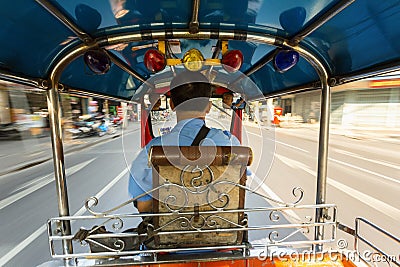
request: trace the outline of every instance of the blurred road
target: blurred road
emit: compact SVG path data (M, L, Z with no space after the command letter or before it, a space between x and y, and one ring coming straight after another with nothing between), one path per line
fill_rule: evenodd
M18 266L25 267L36 266L51 259L48 244L46 223L47 219L58 215L57 197L55 187L52 160L46 160L51 156L50 139L45 137L38 140L8 141L1 145L7 146L7 150L1 149L2 153L9 151L9 157L15 159L17 164L5 166L11 172L0 176L0 214L1 220L0 235L2 235L0 246L0 266ZM100 137L92 137L66 142L65 149L65 164L69 193L69 205L71 215L82 214L82 206L87 197L96 195L100 197L104 195L110 199L109 203L120 203L124 199L128 198L127 189L126 168L132 160L140 145L139 131L139 123L132 123L125 130L120 130L114 135L107 135ZM29 146L35 146L30 148L37 153L36 157L25 157ZM23 143L27 146L20 147L20 153L15 153L19 148L15 142ZM19 168L27 165L26 158L30 159L29 168ZM12 171L13 167L20 170Z
M31 167L46 161L52 160L51 139L48 132L45 136L37 137L25 138L21 140L0 140L0 176L16 171ZM118 126L116 133L111 135L97 136L93 136L74 139L68 138L64 139L64 151L66 154L107 140L110 138L116 138L120 136L124 133L139 129L139 122L130 122L125 130Z
M398 197L400 190L400 139L378 131L372 133L362 132L344 133L338 129L332 129L328 159L327 197L326 203L335 203L338 207L338 221L353 228L355 224L355 217L364 217L399 237L400 233L400 204ZM256 156L252 166L257 176L263 181L263 185L276 194L283 200L289 202L294 199L291 190L298 186L304 189L305 194L303 202L308 204L315 202L317 156L318 146L318 129L314 127L286 128L274 128L275 138L271 138L271 130L248 127L246 131L250 137L250 145L253 149ZM384 248L389 255L399 256L400 244L392 241L376 231L363 225L361 231L369 240L373 240L379 248ZM344 238L348 244L347 249L353 249L353 238L339 231L338 239ZM266 146L274 150L273 157L256 157L267 150ZM272 167L267 171L265 166L271 164L264 159L272 160ZM362 245L361 250L366 249L372 250Z
M0 266L34 266L50 260L50 256L45 224L47 219L58 215L52 161L46 161L51 155L49 138L39 140L9 141L0 144L2 157L1 163L3 172L0 178L0 216L2 223L0 229ZM398 196L400 189L400 144L396 138L380 135L351 138L333 131L330 140L327 198L327 203L336 203L338 207L338 220L352 227L356 216L365 217L400 237L400 206ZM253 175L249 180L249 184L276 199L281 201L292 202L296 197L292 195L292 188L301 187L304 191L303 204L313 204L315 200L315 190L317 139L318 130L314 127L268 128L246 123L243 135L243 143L252 147L255 157L251 168ZM70 215L81 215L85 212L83 205L87 197L97 195L100 200L97 210L105 210L129 199L127 192L127 167L140 149L139 123L133 123L123 133L119 132L114 136L92 137L74 141L66 144L66 167L69 196ZM377 239L378 245L388 249L389 254L399 253L398 244L392 244L378 234L372 237ZM338 238L346 238L351 249L352 237L339 233ZM250 198L246 203L252 207L261 205ZM223 122L214 120L208 126L219 126ZM162 123L155 127L155 133L161 127L170 126ZM25 165L29 158L29 168L20 168ZM132 212L130 206L121 212ZM35 151L33 156L28 155L29 151ZM36 166L34 162L45 162ZM13 159L17 164L12 164ZM4 170L9 170L7 175Z

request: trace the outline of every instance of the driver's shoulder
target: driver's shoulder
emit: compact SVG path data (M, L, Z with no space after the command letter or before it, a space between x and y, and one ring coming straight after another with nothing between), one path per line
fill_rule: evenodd
M229 139L233 136L232 135L229 131L215 128L210 128L210 131L207 137L212 138L218 138Z
M211 128L210 131L209 135L207 135L207 138L209 138L213 140L217 144L228 145L239 146L241 145L240 142L235 135L233 135L230 131L221 129Z

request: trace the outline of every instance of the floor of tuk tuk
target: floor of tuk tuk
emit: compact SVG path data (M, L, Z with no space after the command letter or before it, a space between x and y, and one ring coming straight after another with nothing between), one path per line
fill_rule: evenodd
M242 267L246 266L257 267L273 267L277 266L282 267L290 266L297 267L302 267L306 266L310 267L331 266L355 267L359 265L338 254L329 256L320 254L320 259L316 260L306 258L304 259L278 258L277 257L271 258L260 259L256 257L244 257L228 255L224 256L219 253L212 253L207 256L199 254L185 255L187 256L177 255L160 255L160 256L155 264L152 258L136 256L133 263L132 258L120 259L103 259L93 260L87 259L83 261L80 261L79 265L70 265L73 266L134 266L159 267ZM57 267L61 265L42 265L38 267ZM332 256L337 259L333 261Z

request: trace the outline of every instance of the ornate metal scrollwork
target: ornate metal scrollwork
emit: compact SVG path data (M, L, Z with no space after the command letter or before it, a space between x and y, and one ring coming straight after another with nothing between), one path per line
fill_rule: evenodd
M206 197L208 205L212 207L213 209L218 210L224 209L224 208L228 206L230 199L230 198L229 194L222 192L217 192L212 188L216 188L214 187L210 187L207 193ZM211 198L212 192L215 193L217 193L217 197L215 198Z
M285 218L291 217L289 218L291 219L304 224L305 223L310 223L313 221L313 217L311 216L304 216L305 221L296 216L294 216L289 212L288 212L285 210L274 210L270 211L268 216L271 222L279 222L281 218L281 213L284 214Z
M278 222L280 219L279 211L275 210L272 210L269 214L269 219L273 222Z
M294 207L300 203L304 197L304 190L299 187L295 187L292 191L293 196L297 199L293 202L284 202L260 193L246 186L231 181L225 180L214 181L215 179L212 169L207 165L201 167L197 165L193 166L187 165L181 170L180 179L180 184L166 182L153 189L127 201L113 208L103 212L95 212L93 209L99 202L96 197L90 197L86 200L85 205L87 211L96 216L104 216L109 214L145 195L150 194L155 191L166 190L170 192L167 196L163 196L161 200L171 212L180 212L186 207L189 202L190 194L205 194L206 204L213 208L215 210L222 210L229 206L230 200L230 195L224 191L228 190L222 186L230 186L242 189L260 196L267 200L284 207ZM274 213L270 214L270 218L273 222L279 220L279 215ZM185 174L189 174L199 173L199 175L190 178L189 181L185 180ZM172 187L179 191L170 190ZM207 170L208 175L204 174ZM222 189L218 189L220 185Z
M167 182L162 186L169 191L169 195L163 197L162 201L167 206L170 211L175 212L181 211L187 205L192 194L198 195L205 194L206 204L216 210L224 209L229 203L229 194L223 192L225 189L217 190L218 185L223 185L224 181L214 182L214 173L208 165L201 168L198 166L193 167L189 165L181 170L180 181L180 185ZM185 180L185 173L193 174L198 172L200 175L193 177L189 177L191 180ZM172 186L177 189L180 191L169 190ZM204 174L207 169L208 175ZM179 198L180 203L177 202ZM225 183L231 185L230 183Z
M176 223L178 223L181 229L186 229L190 228L190 221L188 218L181 216L176 218L164 224L159 226L159 227L153 230L156 232L158 232L162 230L167 227Z
M123 240L119 239L116 240L112 242L107 243L107 245L106 245L95 240L90 238L87 238L85 241L89 243L93 246L94 245L98 247L100 247L110 252L120 252L124 250L125 248L125 243ZM109 246L112 245L113 247Z
M271 243L275 244L277 243L281 243L287 240L291 237L298 233L302 233L304 234L309 233L309 227L306 226L299 229L297 229L283 237L279 239L279 232L277 231L276 230L269 233L268 238L270 242Z
M207 229L217 229L222 227L222 222L228 223L229 226L243 228L247 226L247 220L244 220L239 224L226 218L216 214L208 216L200 215L194 215L189 217L181 216L173 219L153 230L156 232L160 231L172 225L179 225L181 230L186 230L190 229L199 231Z
M122 219L120 217L116 216L115 217L109 218L105 221L102 223L91 229L89 233L91 233L95 232L101 228L102 227L104 227L111 222L111 225L112 229L116 231L121 230L124 224Z
M220 223L219 225L218 220L226 222L230 225L236 227L244 228L247 224L247 220L245 225L244 225L242 220L242 224L239 224L227 219L227 218L217 215L212 215L207 217L207 226L211 228L216 228L220 227Z
M171 194L171 193L166 196L161 200L165 205L168 209L169 211L174 212L178 212L180 211L187 206L187 205L189 198L186 188L179 185L167 182L166 183L160 186L160 190L165 190L169 192L174 192L174 194ZM178 197L178 192L170 189L172 188L170 187L176 188L181 193L181 197ZM178 199L179 199L181 203L178 203Z
M214 180L214 174L210 167L206 165L202 168L201 168L197 165L193 167L194 166L187 165L182 169L180 177L180 181L182 186L186 188L189 192L194 193L204 193L208 188L209 184L211 184ZM197 172L199 172L199 176L192 177L189 182L189 186L186 182L184 178L185 178L185 174L189 173L193 174ZM207 170L209 173L209 180L206 179L205 176L204 170Z
M294 202L292 204L293 206L296 205L301 202L304 196L304 190L300 187L295 187L292 191L292 193L294 197L298 197L298 199Z
M87 230L82 228L74 235L73 239L79 241L82 246L90 245L92 252L100 251L104 252L104 250L111 252L118 252L124 250L126 245L125 241L120 238L116 236L112 233L107 231L105 226L111 222L112 229L116 231L121 229L123 226L123 220L118 217L114 217L108 219L99 225L94 226L91 230ZM106 234L112 236L102 236Z
M93 210L92 212L92 207L93 207L97 206L98 202L98 198L97 198L93 196L92 196L88 198L87 198L85 202L85 206L86 210L93 214L94 215L100 214L95 212Z
M85 207L88 212L95 216L99 217L108 215L115 211L116 211L123 207L127 206L127 205L132 203L136 200L146 195L150 195L155 191L157 191L164 187L169 186L175 184L165 184L154 188L151 190L141 194L123 203L108 210L101 212L97 212L92 209L93 207L97 206L98 202L99 202L97 198L93 196L88 198L85 202Z

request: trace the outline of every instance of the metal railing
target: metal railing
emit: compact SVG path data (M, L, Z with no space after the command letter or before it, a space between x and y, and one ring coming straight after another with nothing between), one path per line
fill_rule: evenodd
M336 216L336 206L332 204L306 205L299 204L304 194L297 195L299 188L294 189L293 194L299 198L293 203L278 201L240 184L235 185L246 190L247 198L251 194L261 197L266 204L262 207L257 207L238 209L228 209L224 207L214 207L209 210L198 211L174 210L170 212L146 214L146 217L164 218L164 224L154 225L151 220L146 226L146 232L128 229L137 226L143 215L139 213L123 214L113 213L121 208L131 204L136 198L130 200L116 207L104 212L96 212L92 209L98 204L98 200L90 197L85 204L88 212L92 214L87 216L65 216L49 219L48 224L48 230L50 250L52 257L57 259L86 258L128 258L135 263L143 262L143 255L146 254L146 262L160 262L160 255L184 252L188 254L195 252L207 251L201 257L205 257L211 252L212 257L233 258L244 257L272 253L276 248L287 249L311 249L315 246L333 242L336 238L337 227ZM181 235L205 235L207 245L179 247L163 246L159 247L154 243L147 243L141 241L161 237L165 239L178 240ZM222 242L213 243L213 237L235 234L239 233L249 235L249 241L238 239L237 243L233 242L227 245ZM72 229L72 234L64 235L57 229L68 221ZM325 239L314 238L317 227L324 229L326 234ZM73 243L73 253L66 253L62 248L62 243ZM324 213L325 222L316 222L314 217L318 210ZM238 218L237 214L247 214L240 222L229 218ZM164 189L171 184L163 184L151 191ZM171 229L172 220L178 228ZM201 223L196 222L195 218L201 218ZM82 235L77 238L78 231Z

